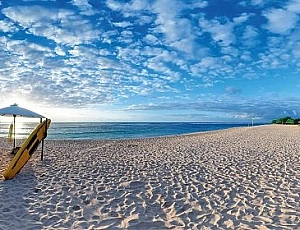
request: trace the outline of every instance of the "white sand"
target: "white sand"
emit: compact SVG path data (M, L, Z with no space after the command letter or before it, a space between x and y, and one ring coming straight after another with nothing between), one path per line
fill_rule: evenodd
M227 130L174 137L119 141L45 141L45 160L41 162L38 150L24 168L14 179L7 181L0 179L0 229L169 229L300 229L300 126L269 126L237 128ZM0 142L0 173L2 174L11 158L8 145L3 138Z

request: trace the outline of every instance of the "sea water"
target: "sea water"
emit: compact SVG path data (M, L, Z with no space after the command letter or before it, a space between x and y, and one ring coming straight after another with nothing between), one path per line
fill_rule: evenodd
M183 122L79 122L77 123L73 122L53 122L49 127L47 139L52 140L63 140L86 139L122 139L143 138L174 135L217 130L226 129L234 127L242 127L249 126L249 124L231 123ZM38 122L20 122L16 121L16 139L25 139L34 129L38 124ZM8 137L10 123L0 123L0 137Z

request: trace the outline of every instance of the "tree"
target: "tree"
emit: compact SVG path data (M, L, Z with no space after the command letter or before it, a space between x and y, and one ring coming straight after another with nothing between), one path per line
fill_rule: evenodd
M294 125L295 124L295 120L291 118L287 119L285 123L287 124Z
M283 124L286 124L288 120L293 120L291 117L287 116L288 117L284 117L283 120Z
M300 124L300 118L294 119L291 117L287 116L287 117L280 118L273 120L272 119L272 124L288 124L292 125L296 124Z

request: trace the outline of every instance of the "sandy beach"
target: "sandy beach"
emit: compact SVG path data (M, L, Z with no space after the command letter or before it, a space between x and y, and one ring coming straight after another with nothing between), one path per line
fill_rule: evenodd
M1 176L12 157L9 153L10 146L3 137L0 141L0 174L0 229L137 229L300 229L300 126L267 125L266 126L235 128L226 130L179 136L130 140L90 141L45 141L44 161L40 161L40 150L36 151L28 163L14 179L7 181Z

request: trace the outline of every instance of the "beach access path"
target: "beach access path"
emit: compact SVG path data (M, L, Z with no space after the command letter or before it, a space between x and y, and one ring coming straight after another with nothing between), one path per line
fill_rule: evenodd
M300 126L266 125L254 127L233 128L225 130L169 137L150 138L130 140L99 140L53 141L45 140L44 161L40 161L40 151L36 152L22 170L14 179L7 181L0 179L0 230L5 229L300 229ZM12 157L9 153L9 145L3 137L0 141L0 173L2 174Z

